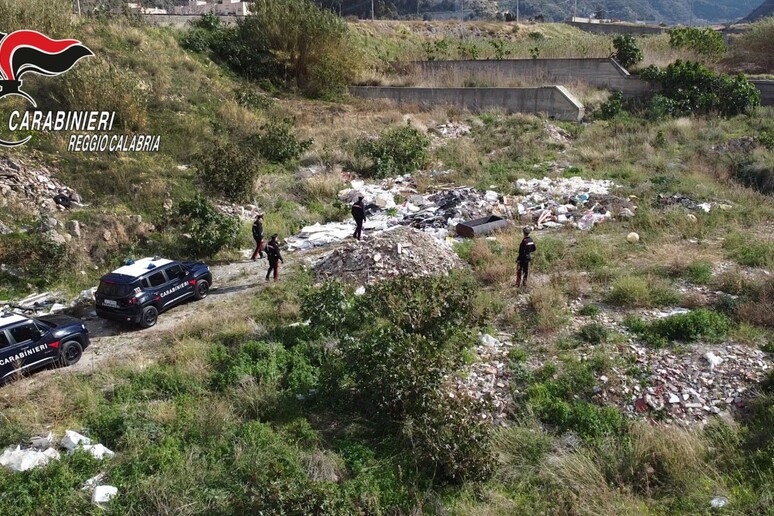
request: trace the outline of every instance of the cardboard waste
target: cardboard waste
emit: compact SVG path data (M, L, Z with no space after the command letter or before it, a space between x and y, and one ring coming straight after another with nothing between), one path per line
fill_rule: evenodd
M324 257L313 266L317 278L336 278L353 284L362 285L370 284L385 278L400 276L415 277L433 275L444 275L454 269L465 267L464 262L456 255L448 243L437 240L431 235L415 229L398 226L384 231L365 241L352 241L336 249Z

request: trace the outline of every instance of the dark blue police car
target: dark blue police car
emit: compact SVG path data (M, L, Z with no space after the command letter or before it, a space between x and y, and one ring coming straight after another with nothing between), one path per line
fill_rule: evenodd
M52 364L66 366L73 365L79 361L84 349L90 344L89 331L81 320L62 315L53 315L30 317L14 313L0 312L0 384L31 371Z
M212 282L212 275L207 265L199 262L180 262L157 257L130 261L125 265L102 277L95 295L96 303L96 312L99 317L116 321L138 323L145 328L154 326L160 313L189 298L202 299L207 296Z

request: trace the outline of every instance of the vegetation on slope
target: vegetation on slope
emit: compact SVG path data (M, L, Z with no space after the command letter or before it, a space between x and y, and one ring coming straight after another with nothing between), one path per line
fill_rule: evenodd
M679 353L695 340L731 334L736 341L769 350L774 337L773 287L762 271L772 266L774 206L767 191L746 179L754 168L769 178L774 120L771 109L754 108L748 114L719 118L715 114L649 118L635 109L584 125L557 123L570 134L566 142L552 139L541 117L490 112L476 115L445 108L407 113L379 103L342 102L335 104L298 98L283 88L272 96L204 53L183 50L187 34L119 19L78 25L69 28L98 54L62 78L35 80L36 96L44 107L85 106L92 102L118 111L125 129L159 133L165 138L159 156L68 154L57 134L39 134L24 155L57 164L61 177L78 188L92 206L68 216L91 224L116 214L142 214L159 228L148 241L105 253L106 264L127 252L191 252L178 240L180 208L199 194L254 200L267 211L266 225L284 236L305 223L344 218L347 210L335 201L342 179L335 166L366 173L378 158L412 167L426 159L421 133L404 130L407 114L416 129L452 120L470 125L471 136L449 140L429 153L434 169L450 171L436 179L427 172L414 173L421 190L438 182L470 185L516 195L515 179L553 175L612 179L622 187L615 195L636 196L638 207L632 221L599 226L590 233L565 230L535 234L539 249L533 265L534 288L517 293L511 283L520 236L518 229L461 245L457 250L471 265L470 273L448 279L400 280L369 288L362 297L335 283L315 287L304 273L225 307L214 304L171 336L156 361L124 361L91 374L54 373L36 389L23 381L6 387L0 407L0 445L16 443L42 431L78 428L118 453L104 465L78 453L46 468L22 474L0 473L0 512L90 513L93 509L81 482L103 470L121 492L109 510L115 513L237 514L251 512L374 514L417 512L607 514L703 513L716 495L729 497L728 513L771 513L773 378L761 385L763 393L737 423L713 422L702 431L631 421L593 396L599 378L634 366L615 358L615 350L640 337L590 323L576 329L571 323L571 300L582 299L585 317L683 304L698 308L697 315L637 327L651 343ZM478 331L510 332L516 344L507 362L515 408L512 428L492 429L474 417L487 407L449 395L449 384L463 373ZM678 193L732 207L689 218L681 207L660 208L656 199ZM210 155L245 173L237 182L208 182L206 172L219 170L204 158ZM392 153L388 146L363 150L360 137L383 132L412 152ZM335 170L309 179L294 175L300 164L321 164ZM711 301L695 294L697 284L730 294ZM370 50L394 45L399 35L367 40ZM234 142L256 141L248 163ZM753 137L750 151L733 145L740 137ZM624 236L638 231L641 243L629 245ZM176 206L171 214L162 206L168 197ZM707 265L723 263L726 273Z

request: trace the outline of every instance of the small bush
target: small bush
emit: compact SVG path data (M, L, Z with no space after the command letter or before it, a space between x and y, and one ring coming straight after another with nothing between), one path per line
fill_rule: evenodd
M611 332L604 325L597 323L592 323L583 326L578 330L577 335L578 338L583 341L593 345L597 345L606 342Z
M418 129L408 126L390 129L383 133L377 139L363 139L359 140L356 154L368 158L373 162L370 171L371 177L384 178L392 175L412 173L426 165L429 159L428 149L430 144L429 138Z
M542 332L551 332L557 330L566 323L568 316L566 308L566 298L559 287L552 284L547 284L534 287L530 293L530 303L535 313L536 323L537 329Z
M599 109L594 114L594 118L601 120L610 120L622 114L626 113L623 100L623 93L620 91L614 91L608 99L600 105Z
M681 116L717 113L723 116L733 116L745 113L760 104L760 91L741 74L734 77L716 73L696 62L678 60L663 70L651 65L640 73L641 78L661 85L660 97L664 98L661 108L665 113L674 116Z
M667 306L675 304L680 301L680 297L678 293L668 285L658 282L651 278L628 275L619 278L614 281L611 291L608 294L606 300L612 304L622 306L638 307Z
M708 284L712 280L713 272L712 263L704 260L699 260L690 263L686 269L686 274L689 280L695 284L704 285Z
M215 255L218 251L235 243L239 235L240 223L238 218L228 216L217 211L213 205L203 197L198 195L192 199L181 202L176 213L175 222L180 226L183 233L190 235L184 247L188 255L192 257L209 257Z
M199 180L210 194L222 196L231 201L241 202L249 200L254 190L254 183L259 164L252 152L246 152L239 146L230 142L225 143L217 143L199 154L195 158Z
M633 36L627 34L615 36L613 39L613 46L615 50L612 57L625 68L631 67L637 64L643 60L644 56L642 51L637 44Z
M747 235L740 233L732 233L727 236L723 244L726 255L740 264L752 267L767 267L774 266L774 243L756 240Z
M591 304L584 304L578 312L579 315L584 316L595 317L601 312L598 306Z
M678 314L655 320L649 323L633 320L627 321L627 326L643 336L644 340L655 347L661 347L670 342L678 341L687 342L692 342L701 338L711 341L718 341L724 338L733 327L733 322L727 316L709 309L698 309L686 314Z
M260 133L248 140L248 144L253 145L263 158L272 163L279 164L285 164L298 159L304 152L310 148L313 142L311 139L307 140L299 140L293 133L293 122L290 118L285 120L273 121L263 126Z
M726 50L725 42L722 34L712 28L680 27L668 31L669 37L669 43L672 48L687 49L702 55L713 58L718 58L724 54Z
M745 301L736 305L736 314L739 319L748 323L763 327L774 328L774 280L769 280L758 287L752 295Z
M50 242L43 234L17 233L0 235L0 262L10 268L17 268L21 273L21 277L3 274L3 279L11 283L18 283L25 286L28 281L40 288L44 287L60 279L67 270L71 263L71 254L66 246Z

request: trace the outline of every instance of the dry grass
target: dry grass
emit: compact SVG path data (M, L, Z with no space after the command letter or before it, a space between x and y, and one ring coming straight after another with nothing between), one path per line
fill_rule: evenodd
M319 174L300 180L298 184L301 196L306 203L317 201L318 202L328 202L336 199L338 192L344 188L345 184L340 173L332 172L328 172Z
M332 452L325 450L317 450L309 454L304 459L304 464L308 475L311 480L317 482L328 482L337 483L346 478L346 467L342 459Z
M566 299L559 283L558 277L553 277L549 279L544 277L531 277L529 280L529 301L531 306L535 312L536 318L536 330L542 333L549 333L559 330L567 321Z

